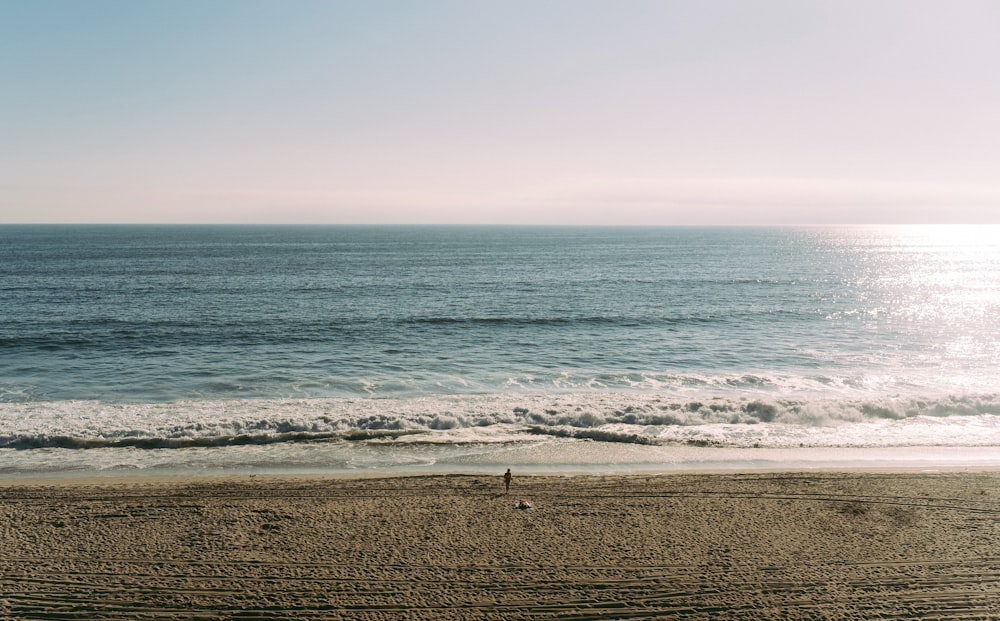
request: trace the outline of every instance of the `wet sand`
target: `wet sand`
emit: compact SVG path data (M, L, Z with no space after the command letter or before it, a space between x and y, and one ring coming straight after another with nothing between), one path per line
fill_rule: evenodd
M1000 619L1000 473L785 473L636 475L605 477L518 476L516 471L510 495L505 496L501 476L432 476L385 478L275 478L70 480L0 484L0 619L578 619ZM532 502L533 510L514 508L521 497Z

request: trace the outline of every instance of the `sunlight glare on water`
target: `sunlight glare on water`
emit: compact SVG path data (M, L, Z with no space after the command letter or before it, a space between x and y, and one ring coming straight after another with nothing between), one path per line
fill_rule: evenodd
M907 337L898 341L901 348L926 343L931 344L929 348L945 354L941 359L950 363L945 370L953 383L962 384L974 378L961 378L962 373L1000 362L1000 349L994 332L995 320L1000 309L1000 227L989 225L912 225L859 230L859 245L870 245L873 251L880 244L883 251L868 254L879 261L865 266L863 278L869 283L871 306L866 310L873 319L884 322L884 326Z

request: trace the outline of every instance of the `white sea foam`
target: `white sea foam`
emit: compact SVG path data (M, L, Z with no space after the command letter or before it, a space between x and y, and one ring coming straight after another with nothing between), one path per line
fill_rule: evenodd
M338 439L366 440L407 436L410 442L468 443L502 442L542 435L598 441L646 444L683 444L744 447L808 447L937 446L941 445L1000 446L1000 394L926 395L780 396L753 391L722 396L593 391L589 393L458 395L394 399L335 398L216 401L187 401L143 404L73 401L0 404L0 419L6 422L0 435L0 447L25 449L51 447L82 448L113 447L167 448L301 442Z
M1 404L0 477L15 477L81 473L268 472L490 472L503 465L539 472L816 467L938 467L1000 464L1000 396L993 394L965 395L878 395L865 393L775 397L767 392L665 394L591 391L586 393L431 396L408 399L353 398L192 401L135 404L74 401Z

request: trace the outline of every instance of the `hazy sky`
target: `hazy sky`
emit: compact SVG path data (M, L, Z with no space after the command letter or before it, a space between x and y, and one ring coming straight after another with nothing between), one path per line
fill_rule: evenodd
M0 222L168 222L726 224L909 222L1000 222L1000 3L996 0L768 0L454 0L261 1L244 0L0 0Z

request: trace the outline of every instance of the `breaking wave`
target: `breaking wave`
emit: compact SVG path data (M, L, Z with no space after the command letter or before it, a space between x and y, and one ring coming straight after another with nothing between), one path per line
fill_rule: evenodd
M547 395L500 394L439 396L404 399L372 398L277 399L151 403L110 403L82 401L0 403L0 448L24 450L53 448L70 449L114 448L155 449L349 441L469 443L509 442L541 435L597 442L709 446L939 446L943 445L1000 446L1000 394L883 397L875 398L767 398L756 394L743 397L706 396L696 399L641 393L596 392Z

